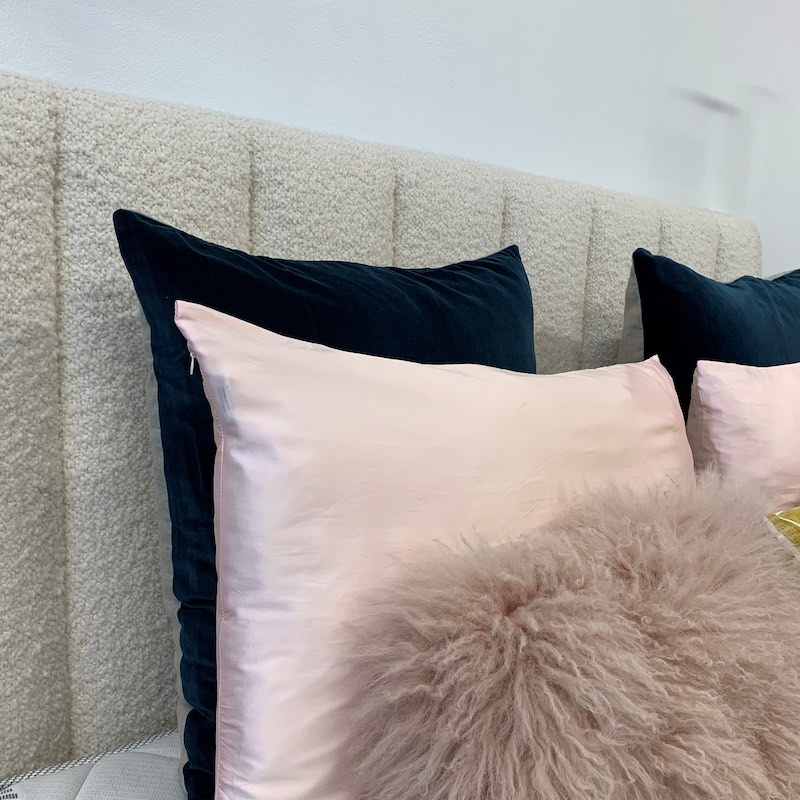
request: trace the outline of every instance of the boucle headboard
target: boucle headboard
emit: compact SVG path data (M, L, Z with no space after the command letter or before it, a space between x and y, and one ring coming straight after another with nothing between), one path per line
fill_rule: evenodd
M117 206L131 207L229 246L286 257L351 259L393 265L441 264L484 254L516 241L529 271L535 300L537 357L542 372L608 364L615 359L631 252L639 245L680 258L723 280L761 269L758 231L746 221L450 158L356 142L197 110L140 102L0 74L0 402L4 455L0 468L0 721L0 775L107 747L175 725L176 694L170 642L159 577L154 487L145 399L149 362L134 294L116 248L110 215Z

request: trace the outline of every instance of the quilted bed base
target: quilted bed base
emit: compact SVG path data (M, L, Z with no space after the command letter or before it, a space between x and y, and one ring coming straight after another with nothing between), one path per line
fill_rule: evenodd
M185 796L178 767L180 747L177 731L170 731L109 751L88 756L56 766L35 770L0 783L0 800L183 800Z

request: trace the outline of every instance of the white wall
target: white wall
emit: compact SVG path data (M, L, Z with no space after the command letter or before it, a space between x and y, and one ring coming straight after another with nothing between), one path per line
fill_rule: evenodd
M788 0L400 0L115 0L0 0L0 69L149 98L177 101L336 133L450 153L526 170L748 215L762 227L767 273L800 266L800 230L794 219L800 204L800 131L796 106L800 99L800 56L794 42L800 26L800 2Z

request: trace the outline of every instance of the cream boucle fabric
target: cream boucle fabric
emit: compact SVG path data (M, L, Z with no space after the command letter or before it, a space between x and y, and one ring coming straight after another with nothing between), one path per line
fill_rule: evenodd
M57 137L55 119L38 88L3 82L0 87L0 428L3 450L0 460L0 744L0 777L33 764L63 760L70 752L70 698L65 580L66 537L60 401L57 296L57 237L55 187Z
M435 265L480 255L518 241L532 281L536 310L537 354L542 372L553 372L615 361L631 253L639 245L686 261L719 278L761 272L758 231L748 222L459 160L321 135L192 109L141 102L0 74L0 416L6 452L0 468L0 551L3 624L0 629L0 776L115 745L174 725L176 703L173 647L159 577L159 492L153 478L146 394L148 359L134 294L116 249L110 213L118 206L132 207L201 236L234 247L286 257L353 259L380 264Z

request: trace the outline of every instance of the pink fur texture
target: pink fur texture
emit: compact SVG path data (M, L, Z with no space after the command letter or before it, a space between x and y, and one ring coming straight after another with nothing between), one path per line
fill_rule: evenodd
M361 603L347 635L347 693L357 698L348 710L349 756L362 800L754 800L800 797L800 569L765 526L759 501L708 477L692 490L674 490L666 499L644 500L618 493L597 496L550 531L497 547L471 546L457 553L443 549L416 559L401 577Z

